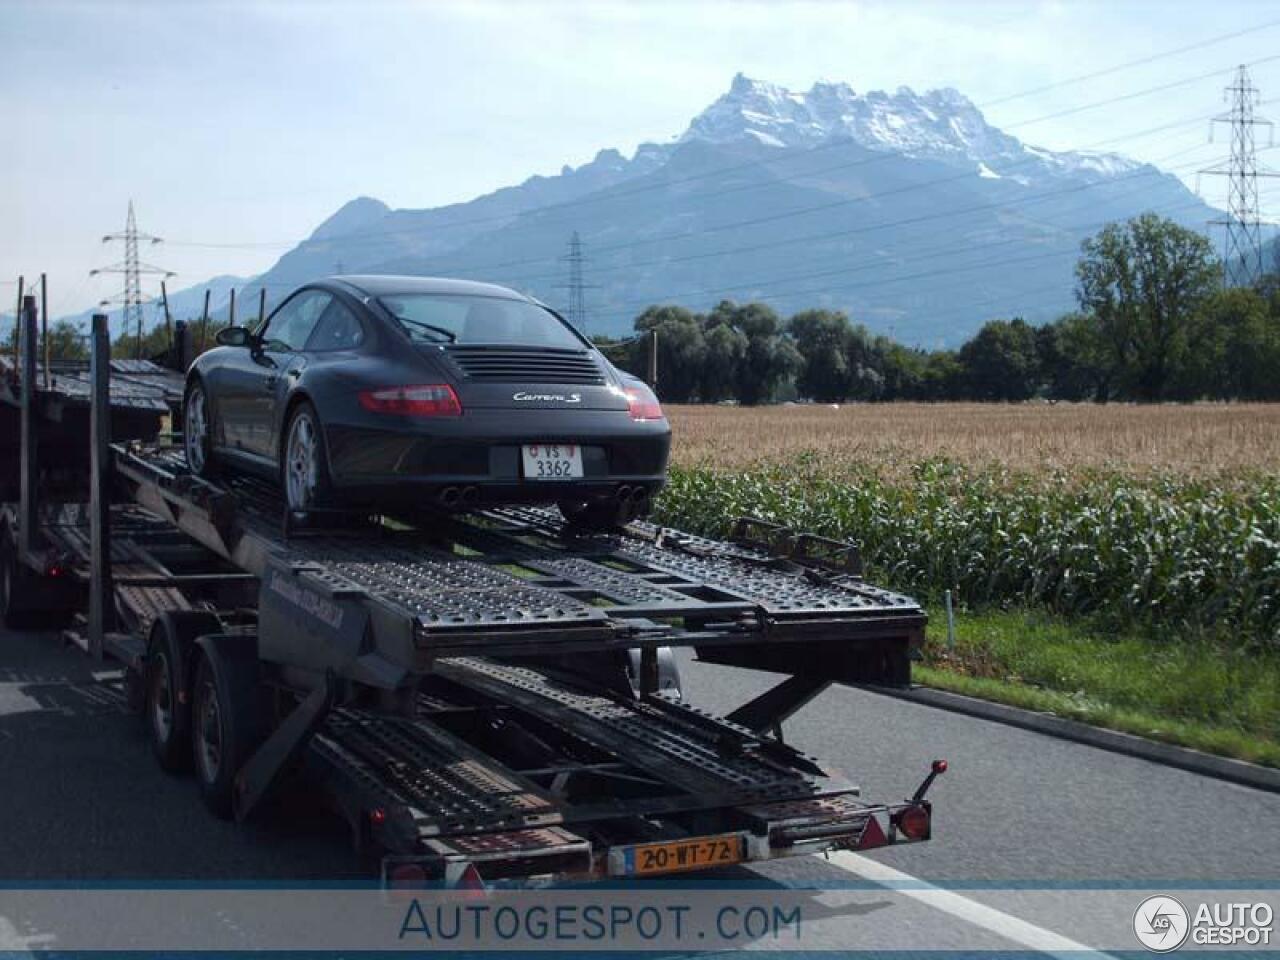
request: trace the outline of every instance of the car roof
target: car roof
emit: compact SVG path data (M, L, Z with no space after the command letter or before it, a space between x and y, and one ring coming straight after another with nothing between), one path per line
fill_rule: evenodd
M445 294L494 297L526 301L530 299L519 293L499 285L459 279L431 277L386 275L343 275L326 278L328 282L342 285L358 293L374 297L402 294Z

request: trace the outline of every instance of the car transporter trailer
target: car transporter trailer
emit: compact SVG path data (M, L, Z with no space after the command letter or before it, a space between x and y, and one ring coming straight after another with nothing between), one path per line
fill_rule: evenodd
M913 797L896 804L863 800L856 785L783 741L781 723L833 682L904 686L926 619L915 602L864 582L854 547L751 520L739 521L729 541L711 540L637 521L614 534L578 533L551 510L527 508L385 518L336 512L302 524L289 517L273 484L240 476L214 484L193 476L162 434L112 441L112 425L136 432L140 410L157 414L180 395L182 377L147 364L113 365L105 317L94 317L89 370L37 377L34 301L23 309L19 362L6 369L7 402L20 416L19 502L0 507L4 615L9 623L60 621L65 640L123 665L131 704L142 712L156 757L167 771L193 770L206 804L218 815L244 819L286 778L306 777L346 820L360 849L379 852L387 886L503 884L632 877L929 839L932 809L925 792L946 763L937 760ZM683 700L672 647L693 646L700 661L783 673L778 685L720 718Z

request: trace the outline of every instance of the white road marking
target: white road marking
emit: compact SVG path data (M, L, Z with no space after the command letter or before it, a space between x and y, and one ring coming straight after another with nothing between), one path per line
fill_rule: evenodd
M1109 959L1107 954L1041 927L927 882L851 851L837 851L829 855L829 863L861 878L873 882L1009 940L1031 950L1061 957L1065 960L1081 960L1083 954Z

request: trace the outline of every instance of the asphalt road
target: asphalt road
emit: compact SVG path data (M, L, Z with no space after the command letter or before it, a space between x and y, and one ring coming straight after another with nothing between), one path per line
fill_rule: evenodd
M951 769L934 787L935 836L931 843L875 852L872 859L917 878L964 891L965 897L1017 912L988 888L1003 885L1275 883L1280 870L1280 797L1034 733L847 688L832 688L808 705L784 730L787 740L843 770L873 799L895 799L910 795L935 756L948 759ZM139 718L127 712L117 671L100 671L77 650L61 648L51 635L0 633L0 825L0 881L13 885L26 881L185 881L368 880L372 867L354 854L344 826L301 796L245 828L217 821L205 814L191 780L164 775L152 761ZM711 711L725 712L768 686L768 675L690 662L686 655L683 667L686 696ZM807 857L760 866L756 873L781 882L848 884L851 876L819 858ZM894 909L931 915L942 946L961 920L905 901ZM1023 947L986 932L970 946Z

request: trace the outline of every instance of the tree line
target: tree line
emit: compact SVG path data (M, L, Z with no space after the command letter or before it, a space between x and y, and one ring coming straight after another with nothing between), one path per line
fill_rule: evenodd
M647 372L656 330L658 391L664 401L757 404L803 398L819 402L872 401L1023 401L1035 398L1074 401L1280 400L1280 272L1268 273L1255 288L1225 288L1222 267L1205 237L1151 213L1108 226L1084 242L1076 270L1077 310L1038 328L1019 318L991 320L956 350L927 350L905 346L855 323L843 312L811 308L784 319L766 304L723 301L705 314L670 305L650 306L634 320L635 337L625 341L596 340L599 347L618 365L642 378Z

